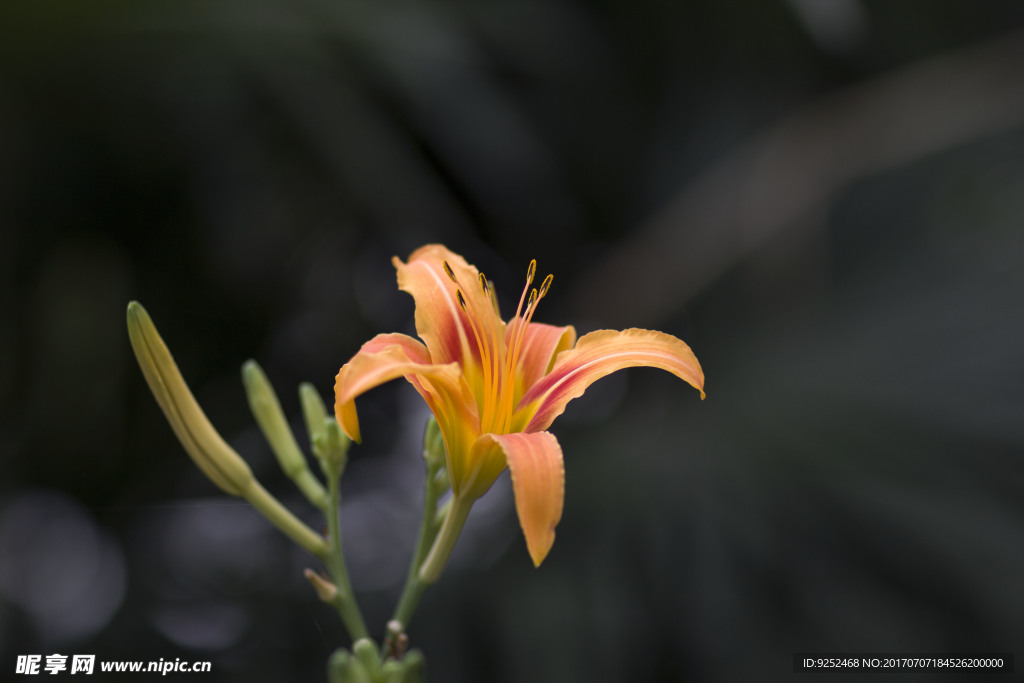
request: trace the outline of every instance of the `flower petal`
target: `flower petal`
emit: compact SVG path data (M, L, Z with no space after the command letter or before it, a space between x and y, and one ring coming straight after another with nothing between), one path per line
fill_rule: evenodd
M421 342L407 335L398 333L385 333L376 336L363 344L359 352L363 354L378 353L392 346L397 346L402 348L409 360L426 365L431 363L429 351ZM405 375L406 379L411 383L422 396L426 396L425 390L422 383L418 381L414 375Z
M478 271L461 257L441 245L434 244L422 247L414 252L406 264L396 257L392 261L396 269L399 288L412 295L415 301L415 321L417 333L424 341L435 363L461 362L472 352L479 358L479 352L465 312L459 304L456 291L461 291L469 312L477 316L488 315L500 322L488 296L481 289ZM452 282L444 267L445 262L449 265L457 282Z
M405 376L432 408L441 404L458 403L451 398L458 397L464 401L467 393L457 364L430 364L427 349L420 342L405 335L389 334L378 336L366 343L356 355L341 368L336 378L335 390L336 394L335 414L342 428L349 437L358 442L361 438L354 399L363 393L390 380Z
M563 412L568 402L582 395L591 383L615 371L628 367L645 366L663 369L674 374L698 389L704 398L704 377L699 363L688 345L674 336L656 331L632 328L623 331L599 330L583 336L574 348L559 355L550 373L541 379L528 390L516 410L533 413L524 431L531 432L546 429L556 417Z
M522 383L522 391L526 390L547 373L552 367L556 357L560 352L572 348L576 340L576 333L573 326L558 327L539 323L530 323L527 327L518 363L518 378ZM510 323L506 342L515 332L517 325Z
M501 434L484 434L477 443L490 441L499 446L504 454L511 476L517 512L526 541L528 551L535 566L539 566L552 547L555 537L555 528L561 517L563 508L565 476L562 452L557 439L549 432Z
M358 353L377 353L391 346L398 346L402 348L410 360L426 364L431 363L429 351L420 341L402 333L379 334L362 345Z

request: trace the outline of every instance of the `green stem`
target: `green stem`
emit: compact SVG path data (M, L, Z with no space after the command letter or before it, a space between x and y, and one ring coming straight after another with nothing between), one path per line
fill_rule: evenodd
M438 490L431 480L436 471L428 468L422 517L416 545L410 564L404 588L392 619L399 622L403 629L407 628L421 596L427 585L420 580L419 570L437 534L437 526L436 522Z
M453 495L449 509L439 532L428 555L420 569L418 579L426 586L432 585L438 580L449 558L467 518L474 500L470 499L465 499L457 495Z
M281 531L299 545L312 554L322 559L326 560L328 548L327 544L322 536L316 533L284 507L278 500L267 492L256 480L252 479L239 494Z
M327 555L324 560L332 580L339 591L334 603L340 617L353 641L368 637L368 630L354 598L354 593L348 576L343 554L340 527L340 468L335 465L327 467L328 491L328 510L327 515L329 546Z

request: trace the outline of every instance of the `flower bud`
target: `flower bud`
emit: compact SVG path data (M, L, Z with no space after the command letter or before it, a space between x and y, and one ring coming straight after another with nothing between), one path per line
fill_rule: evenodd
M412 650L406 654L402 661L405 671L404 683L420 683L424 680L426 667L424 657L421 651L417 650Z
M352 649L355 657L365 668L372 679L377 679L380 674L380 652L375 642L369 638L361 638L354 643Z
M327 505L327 493L309 469L306 459L299 447L282 409L276 393L262 369L253 359L243 364L242 377L251 410L260 428L271 447L284 473L293 480L309 501L321 509Z
M344 649L337 649L328 660L328 678L331 683L373 683L373 679L362 662Z
M129 303L127 310L127 325L132 348L148 385L180 442L193 461L208 478L226 493L236 496L242 495L254 480L251 470L241 457L226 443L212 425L196 401L184 380L170 352L143 306L135 301Z
M435 471L445 465L445 450L443 438L437 421L435 417L431 416L428 420L425 428L423 440L423 456L429 469Z
M347 460L347 453L352 440L342 431L340 426L334 417L327 417L324 422L324 436L321 442L322 446L317 454L325 466L337 467L339 473L343 471Z
M404 683L406 679L406 668L403 662L393 659L386 660L381 668L384 683Z
M317 443L322 442L325 437L325 422L328 418L326 407L320 395L312 384L304 381L299 387L299 395L305 424L311 447L315 455L317 450Z

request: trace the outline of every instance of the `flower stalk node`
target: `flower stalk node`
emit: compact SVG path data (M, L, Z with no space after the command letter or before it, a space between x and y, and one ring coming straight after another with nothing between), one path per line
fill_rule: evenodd
M304 570L304 576L311 585L321 601L328 604L335 604L339 596L338 587L325 576L309 568Z
M387 623L387 634L385 638L385 650L389 658L400 660L404 655L408 648L409 640L402 623L393 619Z

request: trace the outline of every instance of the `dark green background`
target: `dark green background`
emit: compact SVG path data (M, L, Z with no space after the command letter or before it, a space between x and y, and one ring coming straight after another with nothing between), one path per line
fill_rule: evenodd
M324 660L344 638L336 617L313 597L300 572L313 563L250 511L206 482L178 446L134 364L124 327L124 305L137 298L149 309L206 412L267 486L314 526L321 523L279 473L247 410L237 370L250 356L262 363L298 426L297 383L312 380L329 401L336 371L372 334L412 330L412 299L396 290L390 257L438 240L482 267L512 307L530 257L556 280L536 319L586 330L635 326L665 330L690 342L706 371L708 400L666 373L634 369L599 382L553 426L567 457L566 507L552 554L534 571L514 519L507 476L480 502L442 582L425 596L409 635L427 654L432 681L790 681L793 652L1013 652L1024 640L1024 8L1019 2L808 0L757 2L236 0L232 2L6 2L0 19L0 678L13 674L17 654L93 653L101 660L210 659L209 681L321 681ZM344 479L344 531L354 582L373 630L381 631L395 600L417 524L423 405L400 381L360 400L365 437Z

